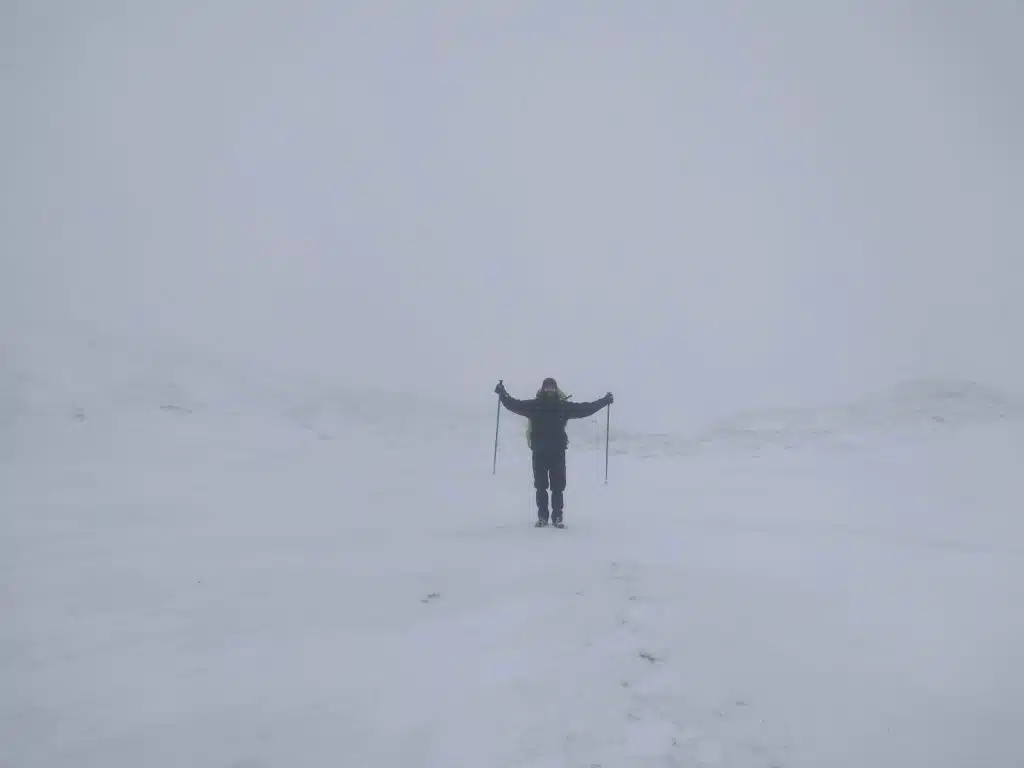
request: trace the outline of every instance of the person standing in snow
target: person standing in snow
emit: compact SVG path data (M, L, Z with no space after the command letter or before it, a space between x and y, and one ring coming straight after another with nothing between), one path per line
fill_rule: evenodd
M566 427L568 420L591 416L612 403L614 398L610 392L597 401L573 403L559 390L556 379L545 378L535 398L528 400L520 400L510 396L501 381L494 387L502 405L511 412L529 419L529 441L531 450L538 519L536 523L538 527L547 526L549 517L549 485L551 492L550 520L556 527L564 527L564 492L566 485L566 453L568 446Z

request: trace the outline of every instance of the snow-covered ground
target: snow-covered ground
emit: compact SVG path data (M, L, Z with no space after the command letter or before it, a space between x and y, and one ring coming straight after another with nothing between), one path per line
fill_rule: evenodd
M5 768L484 768L608 768L653 766L1019 768L1024 762L1024 432L1018 404L973 385L923 382L830 410L749 414L699 435L612 434L609 485L604 485L603 417L574 427L565 531L532 529L532 495L521 419L504 412L497 475L492 475L493 397L465 409L416 396L247 375L192 354L81 348L45 360L26 350L5 350L0 468L0 767Z

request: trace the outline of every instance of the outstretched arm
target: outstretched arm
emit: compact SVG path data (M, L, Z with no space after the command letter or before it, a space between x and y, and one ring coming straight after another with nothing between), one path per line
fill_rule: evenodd
M511 412L521 416L528 417L532 415L533 410L530 406L531 402L516 399L509 395L505 389L503 383L500 381L495 390L502 404Z
M595 401L578 403L566 402L563 404L565 415L570 419L574 419L585 418L592 415L613 402L614 398L610 392L603 397Z

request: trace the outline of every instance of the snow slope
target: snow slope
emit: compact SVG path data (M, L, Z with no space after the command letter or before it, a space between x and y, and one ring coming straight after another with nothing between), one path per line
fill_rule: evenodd
M1024 429L1017 403L971 384L918 383L835 409L749 414L697 436L613 434L610 483L603 486L604 452L597 424L580 424L569 456L568 531L535 530L522 420L503 413L497 476L492 476L493 400L471 408L249 372L186 352L94 348L41 353L8 349L0 487L0 764L4 768L204 768L673 766L1015 768L1024 762Z

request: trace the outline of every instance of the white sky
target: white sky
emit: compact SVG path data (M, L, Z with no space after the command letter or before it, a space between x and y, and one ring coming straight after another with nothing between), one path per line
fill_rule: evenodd
M211 344L231 355L476 400L487 400L498 377L524 397L551 374L580 400L616 392L616 419L652 429L695 426L742 408L835 400L914 376L949 376L1024 391L1020 343L1024 320L1024 6L1014 2L494 2L25 2L0 5L0 164L0 332L11 336L41 331L172 336Z

